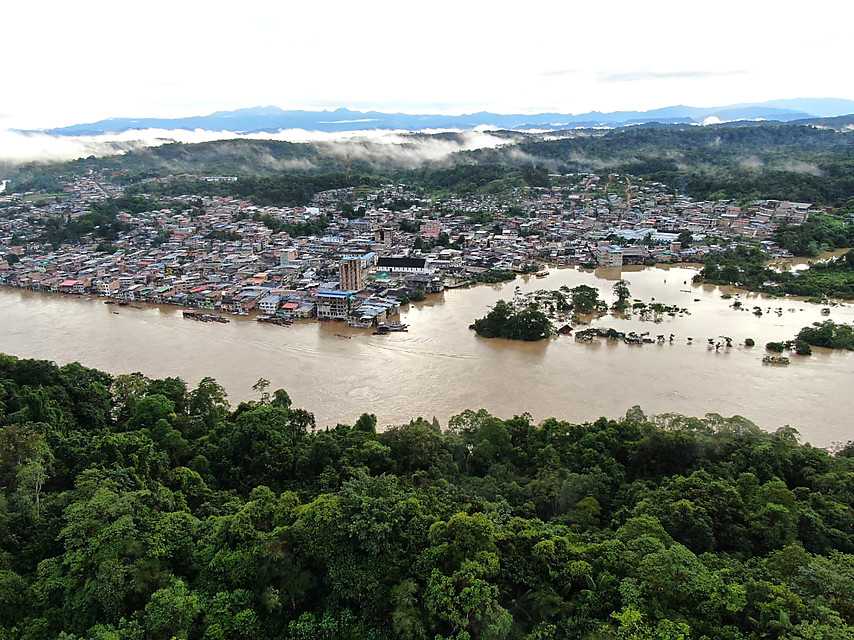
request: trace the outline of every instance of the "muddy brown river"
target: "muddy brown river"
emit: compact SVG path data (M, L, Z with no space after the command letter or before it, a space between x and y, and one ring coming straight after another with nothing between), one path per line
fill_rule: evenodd
M553 268L546 278L525 277L505 284L450 290L404 309L400 320L410 325L409 332L380 336L339 323L306 322L283 328L233 316L229 324L195 322L183 317L178 307L143 305L139 308L105 305L102 300L0 288L0 351L22 357L47 359L62 364L74 361L116 374L139 371L151 377L180 376L193 386L204 376L212 376L227 389L232 403L257 397L251 386L261 377L271 380L271 389L286 388L296 405L314 412L319 426L353 422L364 411L376 413L381 425L399 424L419 415L446 424L449 417L467 408L485 408L501 418L528 411L537 421L551 416L582 422L604 416L618 418L634 404L651 413L743 415L769 431L785 425L797 428L803 439L821 447L854 439L854 353L816 349L811 357L792 356L788 366L762 364L766 341L791 339L802 326L825 319L819 306L790 298L778 299L740 292L744 310L734 310L721 294L734 291L690 282L697 269L682 266L587 270ZM605 315L592 325L676 336L672 343L633 345L601 339L585 344L564 336L534 343L479 338L467 327L500 298L511 299L517 286L521 292L586 284L597 287L608 302L613 302L612 285L621 276L630 282L631 297L689 308L690 316L666 318L660 323ZM854 322L854 305L833 306L829 318L839 322ZM733 348L708 348L707 338L732 337ZM740 346L748 336L757 341L754 349ZM752 313L754 305L762 308L761 318Z

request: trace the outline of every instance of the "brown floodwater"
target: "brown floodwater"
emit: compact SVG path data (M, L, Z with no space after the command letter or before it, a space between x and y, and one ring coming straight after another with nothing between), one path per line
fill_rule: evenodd
M683 265L676 267L605 269L553 269L546 278L525 277L505 284L450 290L408 307L400 319L410 325L409 332L380 336L339 323L304 322L287 327L260 324L248 318L233 318L229 324L202 323L183 318L178 307L143 305L139 308L105 305L102 300L0 288L0 351L21 357L47 359L62 364L74 361L116 374L139 371L150 377L180 376L193 386L204 376L212 376L227 389L232 403L257 397L251 386L260 378L271 380L271 389L286 388L296 405L314 412L319 426L353 422L364 411L376 413L381 425L400 424L420 415L446 424L449 417L467 408L484 408L503 418L527 411L538 421L552 416L576 422L623 415L634 404L651 413L743 415L769 431L787 425L798 429L805 440L821 447L854 439L854 353L816 349L811 357L792 356L788 366L762 364L766 341L791 339L801 327L825 319L819 306L790 298L778 299L690 282L697 268ZM662 323L605 315L592 325L676 336L672 343L632 345L602 339L586 344L564 336L534 343L479 338L467 327L500 298L511 299L517 286L521 292L587 284L598 288L609 303L613 301L612 285L620 276L629 281L633 298L687 307L691 315L664 319ZM839 322L854 322L854 305L833 306L829 318ZM734 347L716 350L707 346L708 337L722 343L720 336L731 336ZM733 309L722 293L737 293L746 310ZM748 336L757 341L754 349L740 346ZM752 313L754 305L762 308L761 318Z

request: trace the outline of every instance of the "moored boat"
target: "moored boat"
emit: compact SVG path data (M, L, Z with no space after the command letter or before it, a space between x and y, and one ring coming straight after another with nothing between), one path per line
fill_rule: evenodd
M408 332L408 324L388 322L378 325L378 329L386 331L397 332Z

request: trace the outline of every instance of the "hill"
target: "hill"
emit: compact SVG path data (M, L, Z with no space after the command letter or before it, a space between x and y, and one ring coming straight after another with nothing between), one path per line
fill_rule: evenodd
M56 187L58 176L105 168L122 172L115 179L126 182L170 174L272 175L278 173L345 173L348 169L363 175L449 189L480 182L469 179L475 174L488 175L490 181L498 180L528 165L556 173L604 171L626 173L662 183L679 192L698 199L735 199L779 198L837 206L854 196L854 134L812 124L751 122L704 126L654 124L610 130L585 130L544 133L511 131L392 134L368 138L353 137L301 143L241 138L193 144L176 143L130 151L122 155L83 159L59 165L30 165L6 168L3 175L11 181L8 190Z

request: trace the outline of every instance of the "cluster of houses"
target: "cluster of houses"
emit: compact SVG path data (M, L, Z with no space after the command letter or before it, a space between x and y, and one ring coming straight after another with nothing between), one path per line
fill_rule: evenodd
M510 194L434 200L429 193L399 185L387 185L369 192L341 189L319 193L306 207L258 206L245 199L191 195L157 199L162 209L117 215L127 229L107 242L95 232L73 244L50 247L41 235L47 218L66 221L87 212L89 204L122 194L111 181L90 176L73 180L66 188L66 197L34 201L18 194L0 194L0 209L11 213L0 217L0 284L46 291L218 310L237 314L259 313L295 318L346 320L361 327L384 323L399 310L400 302L419 294L442 292L449 278L458 283L492 269L527 271L536 263L613 267L664 261L697 261L706 253L744 238L758 239L773 249L769 239L778 223L800 224L816 209L812 204L766 200L743 208L730 203L698 202L672 194L658 183L626 184L608 193L614 176L583 175L555 176L555 187L517 190ZM296 237L279 230L322 219L327 223L319 235ZM341 204L347 202L364 214L359 217L343 216ZM207 180L234 181L229 176L198 176ZM721 238L717 246L707 238Z

